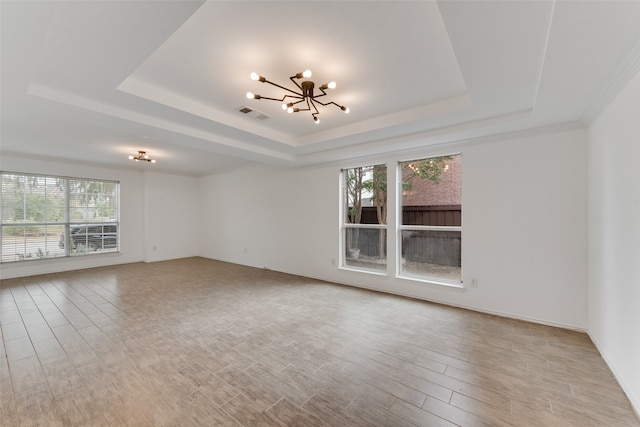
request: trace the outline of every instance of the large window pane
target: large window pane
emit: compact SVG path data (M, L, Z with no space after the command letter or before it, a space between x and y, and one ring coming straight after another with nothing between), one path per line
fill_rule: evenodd
M69 209L70 223L68 240L70 244L69 250L71 255L81 255L100 252L116 252L118 248L118 226L117 222L118 208L118 186L116 182L69 179Z
M64 180L51 177L22 175L16 174L2 174L2 223L41 223L64 222L65 218L64 203Z
M118 228L116 223L112 224L108 223L104 224L88 223L90 224L72 224L69 228L69 234L70 250L72 255L84 254L92 252L115 252L118 248Z
M400 163L401 186L400 190L402 195L401 238L400 275L457 282L462 282L461 266L462 198L462 163L460 155L438 157L421 159Z
M352 228L346 227L344 239L350 244L345 245L344 265L350 267L354 267L366 269L386 271L387 264L386 249L386 229L382 228Z
M64 248L60 246L60 238L64 232L64 225L30 225L28 226L3 226L1 234L2 248L2 262L9 262L49 258L65 256Z
M402 256L401 273L406 275L423 276L459 282L462 280L461 273L461 231L427 230L402 230Z
M69 211L70 221L74 222L95 221L112 221L116 219L117 211L118 207L117 202L117 183L111 182L83 180L69 179Z

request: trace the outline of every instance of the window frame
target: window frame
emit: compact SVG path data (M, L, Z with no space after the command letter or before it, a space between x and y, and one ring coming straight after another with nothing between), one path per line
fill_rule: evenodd
M63 259L85 256L120 254L120 181L94 178L87 178L8 171L0 170L0 264L11 264L29 261ZM4 176L20 176L26 179L59 180L63 181L62 200L64 215L63 221L58 220L54 222L45 217L45 221L33 222L28 222L26 218L19 222L6 222L2 215L2 206L5 194L10 194L4 192ZM115 207L113 207L113 219L91 220L71 220L71 212L70 181L105 184L114 185ZM57 238L53 239L55 243L64 245L64 247L59 247L65 251L52 256L48 256L48 235L45 239L45 256L34 257L31 253L26 257L27 243L25 234L23 234L25 253L20 260L15 257L19 254L14 254L14 259L5 259L3 239L5 235L4 230L10 227L62 227L64 240ZM103 247L93 251L87 250L80 252L75 252L72 243L71 229L80 225L88 228L92 225L99 225L103 227L102 238L104 238L104 227L108 225L115 225L116 229L115 237L116 241L115 247L108 250Z
M387 171L387 178L389 175L389 163L385 162L372 164L365 164L341 168L339 175L339 185L340 189L339 194L340 198L339 209L339 262L338 269L381 276L388 276L389 267L388 244L384 249L386 254L385 261L385 269L380 269L368 268L360 266L348 265L346 253L347 249L346 234L348 229L381 229L385 230L386 237L385 239L388 243L389 235L389 223L384 224L350 223L346 221L347 215L346 208L348 204L344 202L347 200L345 175L346 170L364 167L385 166ZM387 194L387 207L389 202L389 197Z
M402 236L404 231L448 231L460 233L460 244L461 258L464 250L464 235L462 217L460 226L402 225L403 217L403 203L402 168L400 164L419 160L442 157L458 156L462 159L464 154L460 151L438 151L429 153L411 151L411 157L390 156L383 159L379 157L375 158L370 162L357 164L345 164L339 171L339 204L338 269L358 273L372 274L380 276L389 276L401 281L408 281L421 285L462 291L466 288L464 284L464 267L462 258L460 268L460 281L402 272ZM346 222L345 201L346 197L345 170L375 165L385 165L387 169L387 224L355 224ZM347 240L346 233L347 228L386 228L386 268L382 270L376 270L345 264ZM459 206L463 205L463 194Z
M403 190L402 186L403 180L401 164L406 163L443 157L451 157L458 156L462 159L462 152L450 152L452 153L431 154L398 160L396 163L396 186L397 190L396 205L396 268L395 277L401 279L453 288L464 289L464 280L463 263L461 259L460 274L460 281L451 280L425 275L414 274L402 272L402 237L403 231L444 231L459 232L461 241L461 253L463 246L463 223L459 226L403 225ZM461 198L461 210L464 203Z
M388 275L388 261L385 264L385 269L378 269L362 267L347 264L347 259L346 252L347 248L346 241L346 229L379 229L385 230L386 235L386 239L388 239L388 224L367 224L345 223L343 220L341 231L341 239L340 237L341 247L340 268L346 270L356 271L380 275ZM386 252L388 248L384 248ZM388 260L388 255L385 259Z

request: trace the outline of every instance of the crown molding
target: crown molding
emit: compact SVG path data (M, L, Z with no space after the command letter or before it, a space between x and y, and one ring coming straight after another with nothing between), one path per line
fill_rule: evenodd
M611 103L617 96L640 71L640 42L639 40L606 83L593 104L587 109L581 119L586 125L590 125Z

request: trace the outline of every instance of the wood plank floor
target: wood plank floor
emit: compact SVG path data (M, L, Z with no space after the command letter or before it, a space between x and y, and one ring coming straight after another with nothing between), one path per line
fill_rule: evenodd
M640 426L627 399L600 356L585 334L272 272L198 258L147 264L134 264L7 280L0 283L0 423L4 426L440 426Z

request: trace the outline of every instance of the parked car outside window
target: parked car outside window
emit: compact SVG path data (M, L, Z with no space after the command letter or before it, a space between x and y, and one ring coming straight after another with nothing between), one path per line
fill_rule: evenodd
M117 242L118 236L117 224L110 223L108 224L88 224L70 225L70 240L72 248L76 248L81 245L90 250L95 251L105 249L110 249L117 248ZM64 233L60 235L59 246L62 250L66 241Z

